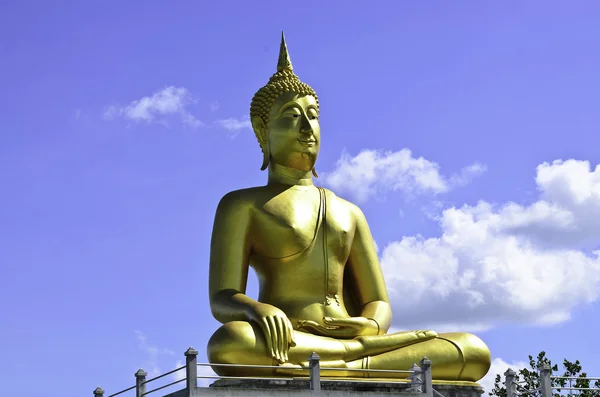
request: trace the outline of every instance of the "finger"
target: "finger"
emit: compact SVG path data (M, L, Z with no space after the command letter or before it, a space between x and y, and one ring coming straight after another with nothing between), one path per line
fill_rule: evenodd
M261 327L263 331L268 351L270 355L270 357L275 358L275 357L270 329L268 321L264 318L263 318L261 322Z
M269 323L270 328L271 332L272 344L275 355L275 359L279 360L280 361L281 359L278 341L278 337L276 324L274 319L273 316L268 316L267 320Z
M437 334L435 331L425 330L420 330L416 332L416 333L418 337L424 339L429 339L434 338L438 335Z
M271 339L272 347L274 354L273 358L279 361L279 349L277 335L277 331L275 321L273 317L268 315L267 320L271 334Z
M316 322L312 321L307 321L307 323L303 326L306 328L310 329L323 331L334 330L338 329L341 327L334 325L328 325L320 324Z
M289 321L285 320L282 320L283 330L285 336L284 353L285 362L289 362L289 351L291 347L292 343L291 336Z
M296 346L296 342L295 340L293 327L290 321L288 320L287 319L287 323L288 339L290 347L294 347Z
M307 321L303 323L300 329L310 333L317 333L317 334L321 332L319 328L319 324L313 321Z
M300 323L299 324L299 328L312 328L317 327L320 325L314 321L310 320L305 320Z
M320 331L323 336L331 337L336 338L343 338L352 337L356 336L356 331L352 328L347 328L349 327L343 328L338 327L336 328L322 328Z
M352 321L348 319L339 318L325 317L323 318L323 322L327 324L338 325L345 325L351 323L352 323Z
M284 362L286 357L287 343L287 333L283 325L282 318L278 315L275 319L275 323L277 328L278 342L278 348L280 352L280 357Z
M279 316L275 318L276 323L278 336L279 348L281 356L283 362L287 362L287 352L288 348L287 331L286 327L284 325L282 318Z
M438 333L436 331L428 330L424 330L423 332L425 336L425 337L430 338L434 338L438 336Z
M344 319L346 318L337 318L325 317L323 320L325 324L339 326L344 327L361 328L365 325L360 321L355 319L350 318Z
M306 321L303 325L303 329L308 332L319 335L336 337L339 333L340 328L335 326L325 326L317 323L313 321Z

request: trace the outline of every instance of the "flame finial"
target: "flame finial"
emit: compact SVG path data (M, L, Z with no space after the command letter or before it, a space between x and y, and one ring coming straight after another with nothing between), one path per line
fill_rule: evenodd
M282 30L280 49L277 67L277 71L280 72L286 70L293 71L292 63L291 62L286 43L285 38L284 32Z

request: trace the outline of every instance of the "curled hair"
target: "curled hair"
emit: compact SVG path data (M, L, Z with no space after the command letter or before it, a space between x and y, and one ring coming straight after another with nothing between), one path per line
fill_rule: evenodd
M314 89L307 84L300 81L298 77L290 70L285 70L277 72L272 76L267 84L256 92L252 100L250 110L250 117L252 118L257 116L261 118L265 124L268 124L270 116L270 111L273 104L280 95L289 92L293 92L299 95L310 95L314 97L319 105L318 98Z

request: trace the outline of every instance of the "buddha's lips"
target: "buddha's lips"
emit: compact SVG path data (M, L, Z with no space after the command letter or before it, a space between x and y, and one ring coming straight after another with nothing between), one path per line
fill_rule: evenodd
M302 146L311 147L315 145L316 143L316 141L314 140L302 140L298 139L298 141Z

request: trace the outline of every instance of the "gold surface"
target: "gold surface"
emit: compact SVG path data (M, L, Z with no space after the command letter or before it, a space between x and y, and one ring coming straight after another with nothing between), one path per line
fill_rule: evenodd
M313 89L300 81L294 73L283 35L276 74L254 96L251 107L251 122L263 153L263 169L268 168L268 185L230 192L223 197L217 208L211 241L209 291L211 309L215 318L223 324L213 335L208 344L208 357L212 363L278 365L279 369L213 367L219 375L252 376L293 375L295 370L286 368L290 364L306 367L308 356L313 352L320 354L323 376L368 377L367 373L330 371L326 368L406 370L425 356L432 360L433 379L437 380L474 382L482 378L490 367L491 357L487 346L475 335L464 333L438 334L430 329L387 334L392 316L387 292L374 243L365 217L357 206L336 196L333 192L312 185L321 142L318 99ZM259 281L259 301L245 295L249 265L256 271ZM378 374L378 378L406 378L406 374Z

